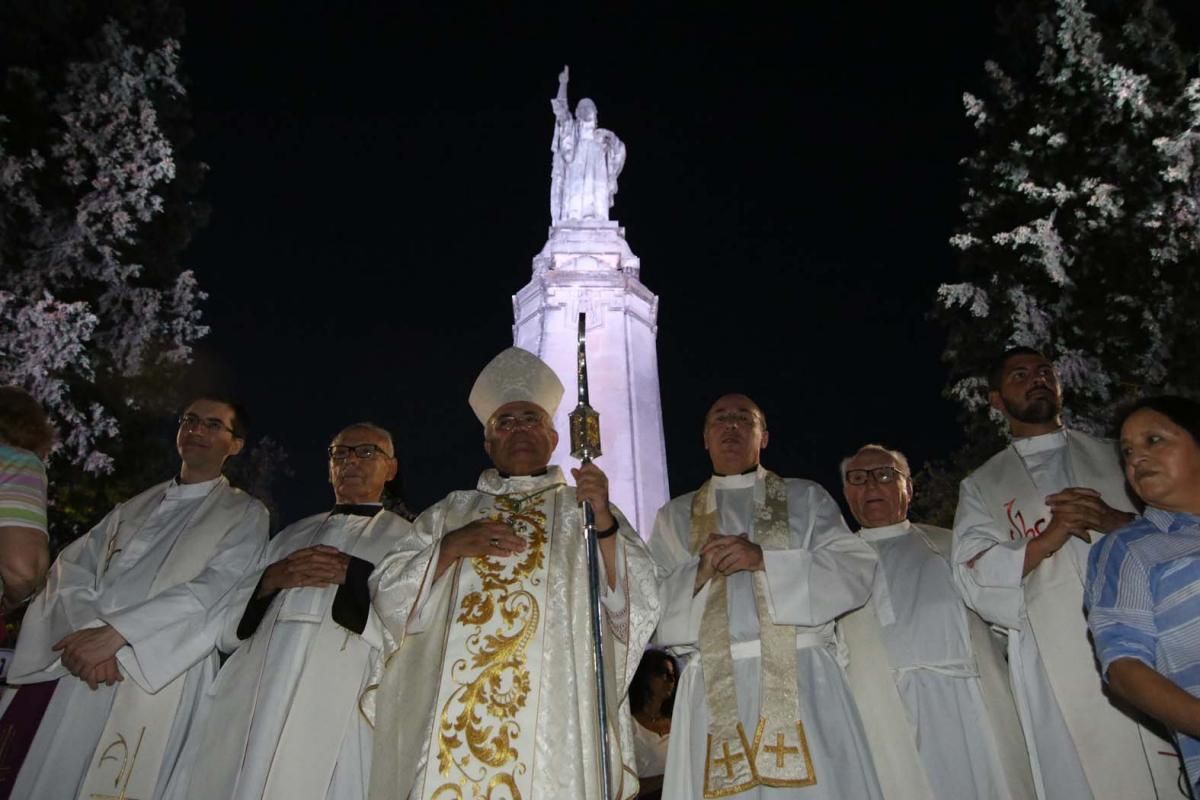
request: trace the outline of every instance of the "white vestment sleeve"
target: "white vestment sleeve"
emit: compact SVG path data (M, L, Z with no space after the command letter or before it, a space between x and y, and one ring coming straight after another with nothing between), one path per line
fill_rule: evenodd
M849 531L835 501L818 485L805 482L802 493L789 486L789 512L792 542L801 545L793 549L772 551L764 561L770 613L775 624L814 627L830 622L840 615L864 605L870 595L877 564L877 555L870 545Z
M408 632L417 632L423 622L420 613L425 600L432 595L434 566L439 555L447 502L444 500L422 513L414 522L412 527L377 565L369 580L373 609L391 641L387 643L387 648L397 647ZM454 574L452 564L436 583Z
M1028 540L1011 540L1005 531L1001 530L987 510L982 496L971 479L967 478L961 483L953 530L952 567L955 581L967 605L987 621L1012 629L1022 628L1025 614L1025 599L1023 581L1025 550Z
M669 503L659 510L649 544L650 551L660 575L659 594L662 613L654 639L657 645L671 648L694 647L699 637L700 625L709 590L707 583L698 594L694 589L700 558L690 553L690 548L681 536L690 536L690 531L678 527L673 513L679 506L690 510L690 503Z
M380 651L384 649L383 628L382 622L373 605L369 608L366 624L360 636L370 647Z
M616 574L613 583L613 588L609 589L609 579L606 563L601 555L599 565L601 594L602 602L609 614L611 624L618 628L624 628L626 624L628 583L626 561L626 548L632 540L640 543L640 538L627 519L615 507L611 509L619 528L613 535L616 539L614 565Z
M23 618L20 639L6 678L12 682L28 683L55 679L69 674L61 664L58 653L51 649L60 639L77 630L98 626L96 604L99 594L97 588L99 565L104 556L106 533L116 511L112 511L89 532L63 549L50 569L46 586L32 601Z
M614 559L616 572L613 589L609 587L609 581L607 567L602 556L599 565L600 576L601 596L602 602L615 624L619 621L623 621L626 613L626 590L625 543L618 537ZM618 532L616 536L620 537L622 533Z
M267 541L269 523L266 509L259 503L250 503L243 518L223 537L212 559L194 579L171 587L139 603L105 614L101 618L121 634L129 644L118 651L117 659L126 674L148 692L157 692L207 655L217 645L225 605L234 589L259 562Z
M255 569L245 575L227 596L213 615L213 625L217 635L216 646L222 653L230 654L237 650L245 640L239 638L237 631L248 604L253 597L268 561L267 557L261 557Z

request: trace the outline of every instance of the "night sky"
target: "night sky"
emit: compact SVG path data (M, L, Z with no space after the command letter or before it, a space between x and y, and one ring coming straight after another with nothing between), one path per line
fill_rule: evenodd
M210 295L204 311L213 331L200 347L197 371L234 388L252 410L257 430L286 446L297 475L281 494L285 521L329 505L323 447L342 424L370 418L395 432L408 505L421 510L452 489L469 487L486 461L466 395L480 367L511 342L511 295L530 280L532 258L547 238L552 98L562 65L571 65L570 99L594 98L601 124L624 140L629 152L613 211L642 265L641 280L660 297L658 351L672 495L696 488L710 470L700 439L704 411L724 391L747 391L765 408L772 438L763 463L784 475L817 478L840 498L836 461L863 442L880 439L908 452L915 466L956 446L955 408L942 398L941 331L927 318L938 283L953 277L954 254L946 241L958 219L959 160L973 145L960 94L982 86L982 62L996 50L989 2L795 4L783 13L752 3L699 12L682 4L650 13L609 3L573 4L542 11L399 9L399 4L256 2L190 4L182 51L197 135L186 152L212 167L202 192L214 215L183 257Z

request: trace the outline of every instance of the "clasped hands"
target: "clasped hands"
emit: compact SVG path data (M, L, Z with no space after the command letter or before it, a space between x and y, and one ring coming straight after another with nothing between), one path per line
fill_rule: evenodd
M1045 498L1052 514L1050 523L1039 536L1055 553L1072 535L1086 542L1091 542L1090 530L1108 533L1124 525L1132 518L1131 514L1114 509L1106 504L1097 491L1084 487L1070 487Z
M64 637L51 648L59 653L62 664L71 674L86 682L91 690L96 690L101 683L109 687L123 680L115 656L118 650L127 643L124 637L111 626L106 624L99 627L78 630Z
M296 551L266 568L261 579L258 597L264 597L282 589L311 586L340 585L344 583L351 556L329 545L314 545Z
M699 552L700 561L695 583L696 592L716 574L727 576L744 571L761 571L765 569L762 547L750 541L746 533L735 535L715 533L710 535L702 545Z

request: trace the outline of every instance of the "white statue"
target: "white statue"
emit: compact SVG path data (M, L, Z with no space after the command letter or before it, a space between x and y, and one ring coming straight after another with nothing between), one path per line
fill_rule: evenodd
M625 146L611 131L597 127L597 110L592 100L585 98L578 102L574 116L570 112L567 99L568 67L559 76L558 94L551 102L556 121L552 150L553 156L550 200L552 224L556 225L574 220L609 220L609 208L617 191L617 179L625 160Z

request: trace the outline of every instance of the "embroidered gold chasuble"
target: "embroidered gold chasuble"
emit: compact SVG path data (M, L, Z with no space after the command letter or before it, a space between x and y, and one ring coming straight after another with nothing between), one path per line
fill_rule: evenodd
M755 574L754 591L760 627L762 677L760 715L751 741L738 718L737 700L731 653L725 577L717 573L710 579L711 587L701 624L700 653L711 720L705 755L704 798L716 798L737 794L755 786L809 786L817 781L800 714L795 650L795 628L772 623L767 609L765 575ZM758 543L765 552L789 547L787 488L782 479L773 472L765 471L766 502L755 508L754 521ZM697 552L711 534L721 533L714 490L710 479L693 497L691 527L693 552Z
M361 705L376 727L371 797L448 799L598 797L590 628L582 515L572 488L565 485L561 471L553 467L544 476L503 478L492 469L484 473L475 492L456 492L424 513L415 524L422 551L395 551L382 561L372 580L375 607L386 627L384 667ZM637 783L626 692L644 646L658 618L653 565L640 539L620 515L617 587L606 596L606 646L614 763L610 765L621 798L636 797ZM528 542L525 550L504 558L462 559L434 583L431 574L442 536L482 517L505 522Z

